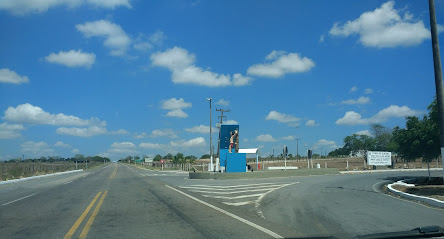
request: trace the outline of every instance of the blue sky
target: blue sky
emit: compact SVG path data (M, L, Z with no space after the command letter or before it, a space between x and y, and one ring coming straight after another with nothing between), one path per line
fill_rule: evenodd
M130 155L151 155L181 152L198 156L209 152L209 102L205 98L212 97L213 127L219 114L215 109L230 109L227 121L240 124L240 148L260 148L263 156L282 151L283 145L287 145L290 153L296 154L296 138L300 139L299 151L302 156L312 147L316 153L327 152L342 146L343 137L354 133L369 134L369 123L380 123L386 127L404 126L404 116L424 114L435 93L431 43L427 1L206 1L76 0L64 1L36 0L2 0L0 7L0 161L23 156L27 158L50 156L72 157L76 154L107 156L114 160ZM436 2L437 23L443 24L444 0ZM213 128L213 145L217 144L217 129Z

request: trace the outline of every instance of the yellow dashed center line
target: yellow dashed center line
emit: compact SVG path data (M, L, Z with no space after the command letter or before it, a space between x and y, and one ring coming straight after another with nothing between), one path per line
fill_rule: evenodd
M86 224L81 233L79 238L82 239L86 238L86 234L87 235L92 224L98 212L99 211L104 199L106 196L108 192L109 191L105 191L96 207Z
M100 196L101 192L99 192L94 198L93 200L88 206L78 219L71 228L68 232L64 237L64 239L70 239L73 235L86 216L89 212L92 207L95 203L99 196Z

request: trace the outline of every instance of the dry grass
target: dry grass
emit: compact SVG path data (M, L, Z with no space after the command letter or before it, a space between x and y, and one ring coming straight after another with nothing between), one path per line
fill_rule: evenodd
M41 175L72 170L76 170L76 166L74 162L19 162L15 163L0 163L0 181L22 178L33 176ZM102 164L104 163L88 163L88 169ZM87 167L84 163L82 164L78 163L78 169L84 169Z

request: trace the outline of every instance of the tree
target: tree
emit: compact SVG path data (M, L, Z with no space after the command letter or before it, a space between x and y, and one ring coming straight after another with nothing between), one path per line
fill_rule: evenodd
M173 155L170 153L169 153L165 156L163 157L166 159L173 159Z
M160 161L162 158L163 157L159 154L158 154L154 157L153 161Z
M210 158L210 154L205 154L201 156L201 159L206 159Z
M187 157L186 155L185 160L189 160L190 163L194 163L197 158L196 156L192 155L188 156Z
M396 151L399 155L407 161L411 161L420 158L427 162L432 159L437 158L440 154L439 134L438 123L438 116L436 98L428 107L429 113L427 117L425 114L421 120L416 116L407 117L406 128L402 129L396 126L393 132L393 138L398 147Z
M375 140L371 137L367 135L363 135L353 134L353 135L345 137L344 140L344 146L345 150L350 152L353 156L361 155L364 156L365 160L367 160L366 156L368 150L374 150L375 148Z
M388 151L392 137L392 132L384 126L380 124L370 124L370 128L374 137L374 144L373 149L377 151Z
M406 128L402 129L396 126L393 132L393 138L397 145L396 151L405 161L412 161L421 158L426 161L429 169L429 161L440 156L440 151L438 123L437 103L435 99L428 107L429 112L428 116L424 115L422 119L414 116L407 117ZM429 179L430 177L430 170L429 172Z

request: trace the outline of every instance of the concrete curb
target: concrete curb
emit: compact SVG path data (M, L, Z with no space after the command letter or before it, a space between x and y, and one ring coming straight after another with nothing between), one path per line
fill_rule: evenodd
M67 171L50 174L35 176L28 177L24 178L16 179L5 181L0 181L0 185L6 184L19 182L29 180L46 177L60 175L77 172L83 171L83 169L81 169L77 170Z
M323 169L308 169L286 170L287 171L282 170L260 171L249 172L241 173L230 173L208 172L189 172L189 179L239 179L262 178L282 177L303 176L308 176L321 175L332 174L339 175L339 170L331 168Z
M370 170L352 171L340 171L341 174L350 174L367 173L372 173L389 172L403 172L420 171L426 171L429 169L388 169L386 170ZM431 171L439 170L443 170L443 168L430 168Z
M444 208L444 201L439 200L432 198L421 196L416 195L403 192L400 191L393 188L392 186L395 185L411 186L412 184L407 183L410 181L411 183L411 179L406 179L408 180L401 180L391 184L387 184L387 188L390 192L402 197L413 200L421 201L433 206L437 207Z

